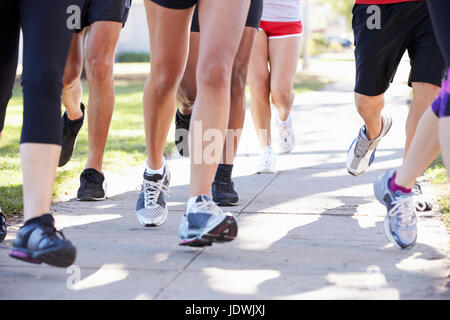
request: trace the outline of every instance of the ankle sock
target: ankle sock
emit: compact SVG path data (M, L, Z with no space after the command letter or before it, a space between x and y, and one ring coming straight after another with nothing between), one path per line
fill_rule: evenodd
M395 183L396 173L396 171L390 180L389 183L389 187L392 192L400 191L404 193L411 193L412 191L412 189L410 189L400 186Z
M283 121L278 117L280 116L277 116L277 118L278 124L283 125L287 125L291 120L291 116L292 114L290 113L287 119Z
M156 170L152 169L148 164L148 161L146 161L146 170L145 168L146 173L150 175L159 174L162 176L164 173L165 161L163 158L163 163L162 167Z

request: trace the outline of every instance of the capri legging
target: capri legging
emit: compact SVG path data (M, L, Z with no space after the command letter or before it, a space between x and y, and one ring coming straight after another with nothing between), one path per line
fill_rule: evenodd
M16 74L18 56L20 28L23 33L23 72L22 76L23 98L23 119L21 143L38 143L61 144L62 138L61 105L62 80L73 31L68 28L77 22L78 16L77 8L70 7L74 5L81 9L85 0L0 0L0 45L0 133L3 129L7 105L11 96Z
M429 0L427 3L429 7L436 36L442 52L443 53L448 71L447 74L447 78L442 87L439 97L433 102L432 108L435 114L440 117L450 116L450 0Z

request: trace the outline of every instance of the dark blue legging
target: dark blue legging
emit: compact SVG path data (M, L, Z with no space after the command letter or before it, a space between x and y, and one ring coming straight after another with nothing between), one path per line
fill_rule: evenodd
M428 0L427 3L428 4L436 36L445 60L448 72L447 79L443 84L439 97L433 102L432 107L433 112L440 118L450 116L450 0Z
M77 5L81 8L85 0L0 0L0 133L3 129L7 104L11 96L16 74L18 56L20 28L23 32L23 67L22 82L24 103L23 108L23 121L21 143L38 143L61 144L62 138L61 105L62 80L73 31L68 28L67 21L73 14L67 12L70 5Z
M429 7L436 36L444 56L447 68L450 68L450 0L428 0L427 3Z

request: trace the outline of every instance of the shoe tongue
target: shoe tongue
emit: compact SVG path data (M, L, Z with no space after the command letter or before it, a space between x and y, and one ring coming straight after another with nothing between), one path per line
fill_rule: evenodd
M199 195L201 196L198 196L195 202L197 203L202 202L210 202L211 200L208 196L204 195Z
M145 180L150 181L156 182L162 179L163 177L162 175L158 174L149 174L146 172L144 172L144 176L143 174Z
M40 223L43 225L49 225L54 226L55 222L53 216L50 214L45 214L40 217Z

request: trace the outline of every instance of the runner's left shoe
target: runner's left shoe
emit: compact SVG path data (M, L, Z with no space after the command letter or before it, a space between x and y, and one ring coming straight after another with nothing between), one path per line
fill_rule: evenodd
M73 154L75 147L77 139L78 134L84 122L85 114L85 107L81 102L80 108L83 114L81 118L73 121L69 119L67 111L65 111L62 118L63 124L63 140L61 152L58 166L62 167L69 162Z
M13 247L9 254L10 257L30 263L40 264L43 262L56 267L68 267L75 261L76 255L76 249L70 241L66 239L61 231L57 231L54 226L54 220L51 214L46 214L39 217L27 221L24 226L20 228L13 243Z
M180 155L185 157L189 157L189 148L188 139L190 123L191 115L182 115L177 108L175 119L175 143L178 151Z
M149 174L144 170L143 181L136 206L137 219L142 226L149 227L157 227L163 225L166 221L168 217L168 210L166 202L166 197L169 193L170 177L170 173L167 165L165 165L163 174Z
M352 143L348 151L347 156L347 169L350 174L356 176L360 175L366 171L373 162L375 158L375 153L378 146L382 138L387 134L390 129L392 125L392 120L390 116L386 115L382 115L382 128L380 133L378 137L373 140L369 140L366 134L366 130L365 126L361 127L358 136Z
M295 145L295 135L292 123L292 118L290 117L285 123L280 120L277 115L277 125L278 127L280 140L279 141L279 153L281 154L290 153L293 149Z
M416 182L413 187L414 197L416 209L418 212L422 212L431 211L433 207L432 202L428 200L424 197L422 191L421 186L420 184Z
M400 190L393 192L390 187L390 182L396 170L390 170L379 177L374 184L374 190L376 198L387 208L387 215L384 222L384 230L387 238L397 246L403 249L408 249L412 247L416 244L417 234L417 218L413 192L408 193L404 193Z
M106 183L104 175L100 172L93 168L89 168L84 170L80 176L80 187L77 193L77 197L79 201L100 201L106 199Z
M180 240L179 244L183 246L202 247L211 245L215 242L219 243L230 242L236 238L238 230L237 222L231 213L224 213L207 195L202 195L188 200L187 210L182 219L179 230L179 234Z

